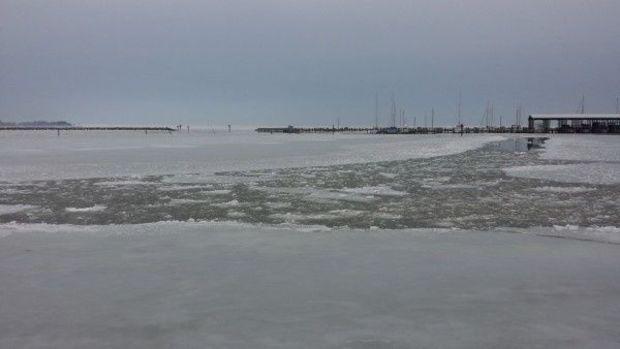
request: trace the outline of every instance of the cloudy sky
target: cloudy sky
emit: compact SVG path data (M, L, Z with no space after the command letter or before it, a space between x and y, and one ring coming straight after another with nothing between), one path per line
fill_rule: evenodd
M575 112L584 93L588 112L614 112L620 89L620 1L616 0L408 0L169 0L0 0L0 120L63 119L79 123L143 123L211 125L269 125L286 124L325 125L340 117L341 124L370 125L374 119L375 93L379 93L381 120L387 121L391 94L411 122L415 116L419 125L425 112L435 107L438 123L454 125L458 95L461 90L464 120L478 125L487 100L495 104L496 114L512 121L515 104L521 103L527 112Z

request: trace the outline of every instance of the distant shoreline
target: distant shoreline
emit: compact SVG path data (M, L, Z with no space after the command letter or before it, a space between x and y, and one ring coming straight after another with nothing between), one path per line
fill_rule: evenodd
M35 121L13 122L4 122L0 121L0 127L5 128L13 128L11 127L18 128L61 128L74 127L71 123L64 121L48 121L39 120Z
M50 130L57 131L60 135L60 131L146 131L144 132L153 131L165 131L170 132L177 131L169 127L122 127L118 126L104 127L85 127L71 126L67 127L55 126L6 126L0 125L0 131L39 131Z

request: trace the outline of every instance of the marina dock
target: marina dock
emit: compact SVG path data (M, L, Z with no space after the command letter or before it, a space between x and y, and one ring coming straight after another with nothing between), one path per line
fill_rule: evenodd
M357 133L380 134L421 134L454 133L466 134L475 133L571 133L594 134L620 134L620 114L531 114L528 119L528 125L496 126L492 125L482 126L469 126L461 125L453 127L372 127L365 128L353 127L296 127L292 126L284 127L259 128L255 130L260 133L290 133L294 134L305 133Z
M308 133L356 133L379 134L430 134L453 133L531 133L530 129L518 127L465 127L461 128L453 127L449 128L443 127L405 127L367 128L345 127L338 128L320 127L313 128L295 127L290 126L288 127L282 127L258 128L254 131L261 133L289 133L293 134Z

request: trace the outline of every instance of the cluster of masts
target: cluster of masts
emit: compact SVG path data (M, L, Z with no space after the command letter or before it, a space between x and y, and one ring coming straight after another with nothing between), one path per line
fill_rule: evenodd
M406 116L405 109L398 109L394 96L392 95L391 99L390 122L390 127L394 128L398 128L417 127L417 120L414 115L412 124L409 124L409 120ZM375 97L375 117L374 128L379 130L379 98L377 93ZM435 112L433 107L431 110L431 127L435 126L434 125L434 120ZM424 127L428 127L428 113L425 112L424 121Z
M180 132L181 130L182 132L183 126L182 124L178 124L177 126L176 124L176 130ZM186 125L187 132L189 133L190 131L190 126L188 125Z
M413 123L409 125L409 121L405 113L405 109L398 109L394 95L391 96L390 114L388 127L397 128L417 127L417 121L415 115L413 118ZM499 124L500 128L504 126L504 119L502 114L496 115L494 104L489 100L486 105L479 125L488 128ZM525 112L521 103L515 106L514 122L512 126L520 127L523 125ZM429 127L434 128L435 114L435 109L431 107L429 120L429 111L424 112L424 122L422 126L425 128ZM459 127L463 125L462 114L462 97L459 91L456 114L456 125ZM379 96L376 92L375 99L375 113L374 128L379 130L380 126ZM577 113L581 114L585 114L585 96L582 96L580 104ZM616 98L616 114L620 114L620 96ZM340 126L340 120L338 117L338 129Z
M577 114L584 114L586 113L585 102L585 95L582 95L579 106L576 111ZM616 99L615 113L618 114L620 114L620 96L617 96Z
M175 126L176 130L177 131L182 131L184 125L180 124L179 124ZM233 125L229 124L227 125L227 129L229 133L232 132L232 126ZM185 125L188 133L190 132L190 125ZM215 128L212 128L212 131L215 135Z
M409 125L409 120L406 116L405 109L399 109L397 105L393 94L391 100L389 127L398 128L417 127L417 118L413 116L413 123ZM487 105L481 121L481 125L489 127L495 124L495 113L493 103L487 101ZM430 111L424 111L423 127L426 128L435 128L435 110L433 106ZM459 91L456 113L456 126L463 126L462 113L462 97ZM378 93L375 96L375 113L374 128L379 130L380 126L379 120L380 118L379 105L379 98ZM515 125L521 125L523 117L523 107L517 104L515 115ZM503 124L502 115L499 116L500 126ZM338 124L340 124L339 119L338 120Z
M487 104L480 123L481 126L492 127L499 122L499 126L502 127L504 126L504 119L502 114L498 115L497 120L496 118L494 104L491 102L487 102ZM521 126L523 121L523 116L524 114L522 105L515 105L515 115L514 122L513 126Z

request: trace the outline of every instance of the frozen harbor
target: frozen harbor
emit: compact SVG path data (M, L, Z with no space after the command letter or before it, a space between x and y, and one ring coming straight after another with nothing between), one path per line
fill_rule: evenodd
M399 137L358 135L261 135L241 133L236 135L159 135L132 139L130 133L110 143L109 134L94 140L76 135L77 148L71 148L73 139L34 139L35 144L10 152L11 142L0 156L5 165L1 170L6 181L0 184L0 222L71 224L87 225L149 223L163 221L236 221L250 223L319 225L342 228L420 228L435 227L469 229L488 229L500 227L599 226L620 226L620 163L617 158L620 148L617 138L580 136L576 141L586 145L572 152L571 159L555 143L566 144L566 137L555 137L547 142L541 139L531 140L529 151L526 138L507 138L491 135L424 135Z
M2 135L0 146L0 348L122 348L126 347L251 348L568 347L614 348L620 345L620 268L620 158L620 137L557 135L545 141L524 139L486 135L423 135L398 137L357 135L259 135L248 132L210 134L198 132L188 134L74 134L61 137L36 134Z

